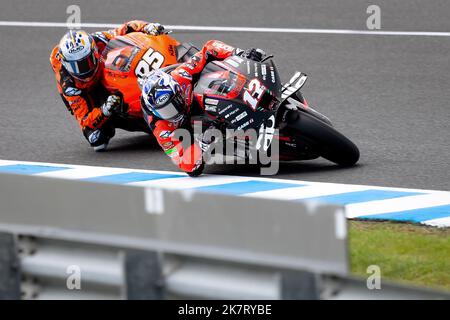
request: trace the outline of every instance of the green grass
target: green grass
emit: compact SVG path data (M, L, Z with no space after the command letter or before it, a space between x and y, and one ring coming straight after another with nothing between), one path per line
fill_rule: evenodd
M382 279L398 281L405 283L439 289L450 290L450 228L436 228L402 223L357 221L350 221L350 241L351 267L354 274L365 277L370 276L366 272L368 265L376 265L380 267Z

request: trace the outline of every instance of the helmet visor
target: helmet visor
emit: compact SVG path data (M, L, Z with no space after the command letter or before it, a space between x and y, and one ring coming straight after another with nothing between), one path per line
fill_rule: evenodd
M65 61L64 65L69 73L75 77L82 79L89 77L93 74L97 67L97 59L94 52L91 52L91 54L84 58L76 61Z
M184 100L179 92L168 102L168 103L163 106L155 108L155 112L156 116L164 120L175 121L179 119L184 113Z

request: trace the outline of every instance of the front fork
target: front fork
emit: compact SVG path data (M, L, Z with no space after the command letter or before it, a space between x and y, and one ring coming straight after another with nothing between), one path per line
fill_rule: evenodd
M314 159L319 156L312 146L312 142L302 135L298 130L294 130L292 124L297 122L302 113L311 113L316 111L308 106L306 99L302 96L300 92L296 92L291 98L280 105L277 111L277 128L279 131L279 135L274 138L279 139L279 156L280 160L305 160ZM325 120L329 120L324 116L323 116ZM317 112L321 117L322 115Z

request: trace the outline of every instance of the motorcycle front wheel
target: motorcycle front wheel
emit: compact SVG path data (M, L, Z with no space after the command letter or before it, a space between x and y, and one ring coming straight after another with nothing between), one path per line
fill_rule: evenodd
M342 166L352 166L359 160L360 154L359 150L355 144L335 129L324 122L305 112L298 112L295 118L291 119L287 125L287 129L292 132L290 133L295 135L296 140L306 140L323 158Z

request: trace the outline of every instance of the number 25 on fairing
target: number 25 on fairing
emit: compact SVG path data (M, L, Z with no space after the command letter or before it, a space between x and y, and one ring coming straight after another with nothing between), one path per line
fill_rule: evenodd
M149 48L140 61L137 65L135 71L136 77L141 78L150 73L153 69L158 69L163 65L164 61L164 56L160 53L152 48Z

